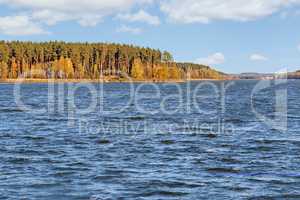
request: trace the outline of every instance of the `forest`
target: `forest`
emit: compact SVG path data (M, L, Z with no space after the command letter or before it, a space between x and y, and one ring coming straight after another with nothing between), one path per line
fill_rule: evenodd
M195 79L222 79L223 74L207 66L190 63L180 63L174 62L173 57L169 52L160 50L135 46L131 45L108 43L76 43L57 41L42 42L0 41L0 80L23 78L32 79L89 79L96 80L102 78L109 80L122 80L130 78L136 80L162 81L169 80L184 80L188 78Z

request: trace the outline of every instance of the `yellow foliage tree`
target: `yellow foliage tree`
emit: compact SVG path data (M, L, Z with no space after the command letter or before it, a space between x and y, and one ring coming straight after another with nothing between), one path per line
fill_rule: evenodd
M100 77L100 73L98 67L98 65L96 64L94 64L92 70L92 78L95 79L99 78Z
M60 57L60 59L53 62L52 65L52 70L55 75L56 78L65 78L69 79L74 78L74 70L72 60L68 58Z
M140 59L134 59L132 66L131 72L131 76L136 79L144 79L145 72L144 71L143 65Z
M32 65L31 70L31 78L37 78L42 79L46 78L46 71L44 69L44 65L42 63L38 63L34 65ZM26 77L28 78L28 74Z
M153 74L155 79L161 81L168 80L168 68L166 64L157 64L159 65L155 65L153 70Z
M62 58L63 60L63 71L65 75L66 78L70 79L74 78L74 71L73 64L71 60L72 59L66 58L68 59Z
M14 79L18 78L18 65L14 57L11 62L11 67L10 76L13 80Z
M169 68L168 72L169 76L169 79L176 80L180 80L182 77L182 73L180 69L174 64L172 64Z
M85 78L85 69L83 65L81 64L80 63L77 67L77 78L81 79Z
M25 77L26 78L30 77L30 67L28 63L23 59L22 60L22 65L20 66L22 66L21 70L22 68L22 73Z
M4 62L0 62L0 78L3 79L7 79L8 75L8 65Z

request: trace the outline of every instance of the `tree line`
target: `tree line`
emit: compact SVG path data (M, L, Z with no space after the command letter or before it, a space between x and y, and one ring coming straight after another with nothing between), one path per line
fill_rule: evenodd
M138 80L174 80L187 78L187 74L194 79L218 79L223 75L207 66L188 63L178 63L174 62L172 55L166 51L161 52L160 50L129 45L109 43L70 43L58 41L42 42L0 41L0 79L16 79L21 76L33 79L47 79L51 78L58 79L98 79L101 77L120 79L129 77Z

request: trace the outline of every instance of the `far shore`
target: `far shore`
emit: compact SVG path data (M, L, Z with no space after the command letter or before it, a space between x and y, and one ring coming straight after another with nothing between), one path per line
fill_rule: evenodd
M133 80L123 79L0 79L0 83L49 83L98 83L132 83L130 82L137 83L184 83L190 81L223 81L227 79L199 79L179 80L139 80L131 79Z

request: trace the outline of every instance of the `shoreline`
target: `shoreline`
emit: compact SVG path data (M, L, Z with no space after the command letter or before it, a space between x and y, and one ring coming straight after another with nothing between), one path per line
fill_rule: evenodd
M202 81L225 81L228 79L200 79L180 80L123 80L105 79L101 80L91 79L0 79L0 84L15 83L22 83L26 84L37 83L185 83L189 81L191 82Z
M254 81L258 81L267 80L265 79L200 79L180 80L137 80L107 79L100 80L92 79L0 79L0 84L12 84L19 83L24 84L45 83L54 83L58 84L69 83L183 83L190 82L211 81L217 82L226 81L233 81L246 80L250 81L250 80ZM290 78L287 80L298 80L300 79L296 79Z

